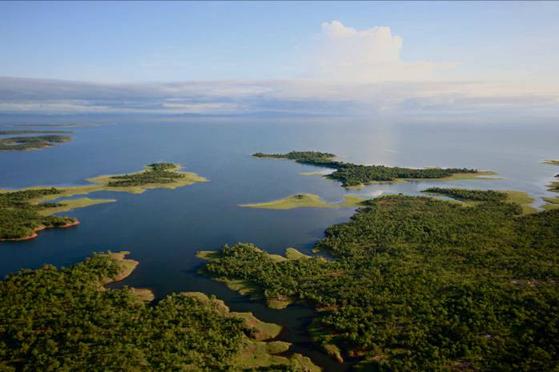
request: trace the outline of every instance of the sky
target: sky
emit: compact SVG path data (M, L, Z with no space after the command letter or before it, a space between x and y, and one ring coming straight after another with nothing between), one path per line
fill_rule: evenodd
M380 111L416 108L465 110L463 104L500 108L507 103L517 107L521 103L541 111L543 101L545 114L554 113L559 101L559 2L70 2L0 2L0 112L44 110L127 111L168 111L176 113L237 112L302 109L307 103L309 112L318 113L327 106L332 110ZM117 107L112 97L127 95L131 103Z

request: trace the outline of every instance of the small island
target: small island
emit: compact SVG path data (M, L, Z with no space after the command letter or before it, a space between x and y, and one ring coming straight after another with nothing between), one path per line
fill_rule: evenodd
M54 146L63 143L71 141L71 137L63 134L69 132L63 131L35 130L0 130L0 136L12 135L12 137L8 137L0 138L0 151L23 151L36 150ZM28 134L40 134L35 136L28 136Z
M78 225L79 221L75 218L54 216L55 213L66 212L73 209L104 203L114 202L114 199L93 199L89 198L69 199L63 199L77 195L85 195L100 191L113 191L134 193L138 194L150 189L162 188L173 189L201 182L207 182L207 179L191 172L184 172L179 165L171 163L154 163L149 165L142 171L130 174L101 176L89 179L90 185L67 187L35 187L12 191L0 190L0 240L27 240L36 238L39 231L50 228L66 228Z
M357 195L344 195L344 199L342 201L335 203L330 203L324 200L315 194L303 193L298 193L300 194L291 195L285 198L275 200L267 202L244 204L239 205L242 207L264 209L285 210L300 208L350 208L359 206L361 202L365 199Z
M406 180L429 179L449 180L472 179L490 176L495 174L494 172L463 168L425 168L421 169L397 167L391 167L380 165L361 165L337 161L334 154L314 151L294 151L284 154L276 154L256 153L252 156L262 158L285 159L293 160L302 164L324 167L334 169L332 173L325 175L325 177L339 181L345 187L355 187L380 182L396 182Z
M330 226L314 250L328 252L331 258L288 254L284 257L270 254L252 244L239 243L216 252L199 252L198 256L208 261L201 271L243 294L263 299L271 307L281 309L295 302L314 307L318 312L310 328L313 339L337 360L358 359L357 367L367 370L483 370L507 369L548 370L555 368L559 355L555 347L559 334L556 325L559 321L558 303L559 293L557 263L559 259L559 209L528 214L520 204L511 200L510 192L433 188L426 191L451 198L447 200L423 196L390 195L364 201L349 222ZM521 192L512 198L520 198Z
M71 267L58 269L48 264L36 270L22 270L0 281L0 312L3 324L0 331L1 368L8 370L83 370L92 367L102 370L254 370L264 369L295 370L314 372L320 370L309 358L297 353L288 354L290 343L274 340L281 331L281 326L260 321L251 313L230 312L228 307L221 300L198 293L177 293L166 296L155 304L150 303L155 298L150 290L133 288L111 289L104 287L109 283L122 280L131 274L138 265L138 261L127 259L128 252L96 254Z

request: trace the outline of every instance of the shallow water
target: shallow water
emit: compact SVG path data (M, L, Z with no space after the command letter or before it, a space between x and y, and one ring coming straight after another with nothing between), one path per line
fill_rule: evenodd
M36 268L43 264L70 265L97 251L126 250L141 263L135 273L122 284L153 289L159 298L172 291L200 291L217 295L235 311L252 311L263 320L279 323L285 327L280 338L294 342L293 350L303 352L328 369L340 369L338 365L310 344L305 328L313 314L312 309L297 305L281 311L268 309L264 305L230 291L221 284L200 276L196 272L203 263L194 256L198 249L218 249L225 243L252 242L271 252L280 253L292 246L308 253L328 225L347 221L354 209L298 209L284 211L242 208L237 204L267 201L300 192L315 193L329 201L340 201L346 192L376 196L386 193L417 193L434 185L523 190L538 198L549 195L545 187L559 168L540 163L545 159L559 158L559 127L545 124L516 125L418 124L387 124L365 119L319 118L192 118L168 121L153 117L139 119L119 116L105 119L105 125L89 125L96 120L88 117L71 118L83 125L73 128L74 141L37 152L0 152L0 188L15 188L36 185L82 185L87 177L140 170L147 163L162 161L177 162L211 181L174 190L151 190L139 195L105 192L94 193L88 197L113 198L118 202L89 207L66 213L82 221L80 227L64 230L47 230L32 242L0 243L0 276L23 268ZM303 176L299 173L322 170L288 161L251 158L253 152L285 152L292 150L318 150L336 153L347 162L423 167L427 166L462 167L494 170L504 179L451 182L416 182L372 185L359 190L344 190L337 182L318 176ZM8 129L21 118L0 116L0 129ZM54 122L54 118L35 118L34 122ZM55 118L58 123L69 119Z

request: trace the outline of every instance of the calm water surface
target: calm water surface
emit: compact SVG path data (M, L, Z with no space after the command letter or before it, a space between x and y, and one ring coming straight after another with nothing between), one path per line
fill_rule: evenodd
M175 190L151 190L139 195L105 192L88 195L93 197L118 199L115 203L94 206L66 213L82 221L80 227L64 230L47 230L32 242L0 243L0 275L4 276L21 268L35 268L47 263L60 266L78 262L95 251L126 250L141 263L136 272L122 284L153 289L158 297L174 291L202 291L223 298L234 311L251 311L264 320L282 324L285 328L280 338L294 342L293 350L303 352L328 370L340 370L340 366L311 345L305 329L313 313L311 309L297 305L281 311L273 310L230 291L221 284L196 274L202 263L194 254L200 249L217 249L227 243L252 242L270 252L279 253L292 246L308 253L328 225L348 221L354 209L298 209L285 211L239 208L240 203L267 201L300 192L316 193L328 201L340 201L345 193L358 193L373 196L389 193L419 194L422 189L435 185L524 190L536 197L535 205L541 204L541 197L550 195L544 186L559 169L540 163L545 159L559 158L559 126L539 124L522 125L414 124L388 124L365 119L237 118L166 120L145 118L141 120L119 116L102 125L93 125L89 117L79 118L72 142L40 151L0 153L0 188L15 188L37 185L82 185L87 177L140 170L145 164L162 161L176 162L209 179L209 183L197 184ZM317 150L337 153L343 160L360 163L421 167L429 166L462 167L494 170L504 179L454 182L418 182L389 185L372 185L358 191L346 191L336 182L317 176L300 176L301 172L321 170L287 161L250 158L253 152L286 152L292 150ZM19 118L1 117L0 129L9 129Z

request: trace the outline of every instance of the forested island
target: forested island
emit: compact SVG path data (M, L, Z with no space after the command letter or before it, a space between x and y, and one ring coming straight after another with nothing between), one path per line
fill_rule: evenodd
M314 151L294 151L284 154L268 154L259 152L252 155L255 157L262 158L286 159L293 160L299 163L309 165L330 168L336 170L332 173L324 176L339 181L345 187L365 185L376 182L394 182L399 180L422 179L464 179L475 178L494 174L493 172L481 171L475 169L459 168L425 168L421 169L397 167L391 167L380 165L361 165L337 161L334 154Z
M182 172L179 165L171 163L154 163L145 167L144 171L122 175L99 176L88 180L92 184L83 186L65 187L37 187L11 191L5 190L0 190L0 240L25 240L35 238L38 231L48 228L62 228L76 226L79 222L76 218L54 216L53 214L68 211L72 209L103 203L112 202L112 199L97 199L83 198L66 200L61 198L77 195L84 195L99 191L114 191L136 193L142 193L148 189L161 188L172 189L189 185L200 182L208 182L205 178L191 172Z
M41 149L53 146L59 144L71 141L71 136L65 135L66 131L34 130L0 130L0 136L12 135L12 137L0 137L0 151L20 151ZM40 134L35 136L28 136L28 134Z
M244 293L263 297L272 307L281 308L293 302L309 304L319 310L311 329L314 339L339 361L356 358L361 361L357 366L372 370L555 370L559 360L559 210L525 214L520 205L510 201L507 194L495 191L430 189L429 192L460 199L460 203L432 198L399 195L385 196L366 201L349 222L331 226L314 249L329 252L331 259L314 256L283 257L271 255L251 244L228 245L216 252L201 252L200 256L208 260L202 271Z
M97 254L71 267L58 269L48 264L36 270L22 270L0 281L0 369L8 371L25 370L99 370L258 370L262 369L312 371L320 370L308 358L298 354L284 356L290 347L289 343L273 340L282 328L274 324L261 322L250 313L232 313L223 302L200 293L179 293L168 295L156 304L149 303L153 298L148 292L132 288L108 289L104 287L107 283L125 279L139 263L125 258L127 252L115 253Z

